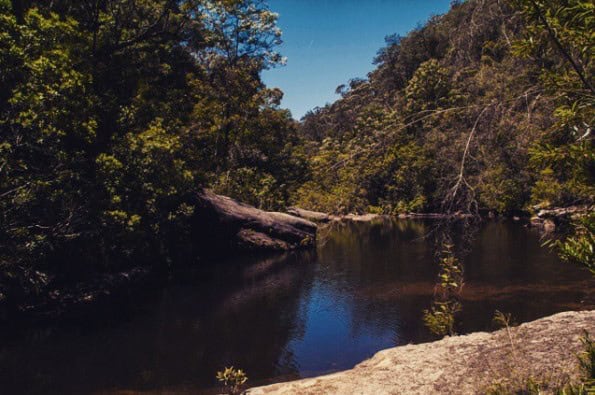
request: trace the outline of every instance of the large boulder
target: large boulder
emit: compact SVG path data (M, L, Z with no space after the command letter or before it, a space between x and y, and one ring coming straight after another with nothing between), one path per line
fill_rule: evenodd
M237 250L250 251L283 251L311 247L315 245L317 225L311 221L281 212L267 212L237 201L229 197L218 195L208 190L204 190L198 193L197 210L197 223L195 227L198 231L199 243L207 249L220 252Z

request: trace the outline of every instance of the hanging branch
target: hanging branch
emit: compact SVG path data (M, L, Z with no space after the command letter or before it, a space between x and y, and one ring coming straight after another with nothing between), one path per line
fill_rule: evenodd
M485 106L477 117L468 137L463 154L458 175L455 183L446 196L443 203L444 206L448 206L447 212L452 212L452 207L461 185L466 185L473 193L473 188L466 180L464 175L465 169L466 160L469 153L470 144L473 138L476 133L477 127L481 118L484 113L491 105ZM467 208L470 212L471 205L475 204L473 198Z
M439 114L456 111L466 110L476 106L465 106L461 107L454 107L445 109L437 110L431 110L421 111L413 115L430 112L430 113L425 115L405 124L397 129L391 130L391 132L398 132L406 129L426 119ZM374 150L375 149L380 147L387 142L383 140L366 149L363 147L358 150L354 152L347 158L336 163L331 166L328 170L335 170L343 166L350 161L356 158L356 157L370 149Z

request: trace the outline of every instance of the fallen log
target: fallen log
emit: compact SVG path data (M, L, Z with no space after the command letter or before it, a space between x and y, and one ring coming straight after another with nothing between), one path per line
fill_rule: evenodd
M541 229L547 233L555 231L558 226L566 224L571 221L579 218L595 211L595 206L591 205L580 205L576 206L562 207L547 209L540 209L535 216L531 217L530 222L531 226Z

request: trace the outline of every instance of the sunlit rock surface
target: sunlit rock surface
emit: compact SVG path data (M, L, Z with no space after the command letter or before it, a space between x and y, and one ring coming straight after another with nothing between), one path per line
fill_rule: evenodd
M273 394L426 394L465 394L484 393L493 384L514 381L522 382L528 378L555 384L578 378L577 354L583 350L580 339L585 329L595 335L595 311L561 313L510 328L510 332L504 329L492 333L480 332L462 336L448 337L442 340L430 343L397 347L381 351L368 360L357 365L353 369L328 375L250 389L248 393L252 395Z

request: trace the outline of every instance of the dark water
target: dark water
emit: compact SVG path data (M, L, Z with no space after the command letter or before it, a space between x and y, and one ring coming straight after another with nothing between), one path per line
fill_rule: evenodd
M430 230L430 223L397 221L380 224L349 224L335 230L317 251L220 262L157 291L114 308L114 314L99 320L6 335L0 341L0 394L129 394L137 391L150 394L199 393L215 386L214 372L231 363L246 370L252 385L326 373L351 367L384 348L434 339L422 324L422 310L430 307L437 270L431 241L419 238ZM481 227L465 260L465 283L458 329L459 333L493 329L491 319L495 309L511 313L518 323L564 310L595 308L594 284L588 272L559 262L555 256L541 247L538 234L519 225L503 222L490 222Z

